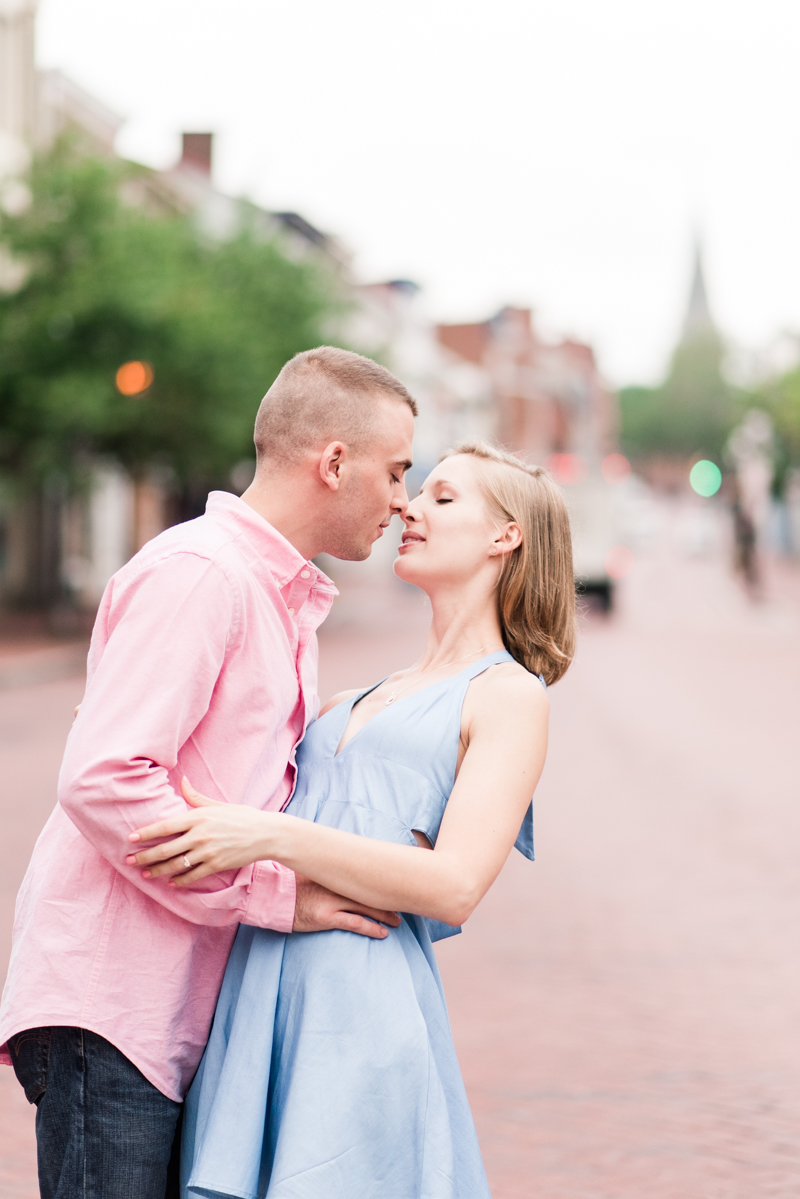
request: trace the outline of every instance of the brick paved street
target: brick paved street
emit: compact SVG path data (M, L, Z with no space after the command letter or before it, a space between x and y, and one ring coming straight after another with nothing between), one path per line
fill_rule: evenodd
M532 865L516 854L465 932L439 949L454 1029L495 1199L793 1199L800 1191L800 818L797 742L800 617L797 574L774 573L765 603L749 605L715 556L690 557L677 530L640 558L614 619L585 619L576 666L552 692L552 749L537 801L537 862ZM0 765L3 779L2 934L7 935L12 897L37 831L49 809L60 750L81 681L68 679L0 692ZM322 693L366 682L413 658L424 626L424 608L409 596L362 591L350 619L337 617L322 638ZM34 1197L32 1115L7 1070L0 1073L0 1197Z

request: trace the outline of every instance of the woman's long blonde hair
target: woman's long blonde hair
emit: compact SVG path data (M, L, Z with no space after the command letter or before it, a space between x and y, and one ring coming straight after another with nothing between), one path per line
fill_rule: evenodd
M563 677L575 654L575 592L570 524L566 506L560 490L544 468L531 465L481 440L462 442L441 459L459 454L471 455L481 460L480 485L494 517L502 522L517 522L522 532L522 544L505 556L498 586L498 612L505 644L508 652L531 672L543 675L548 685Z

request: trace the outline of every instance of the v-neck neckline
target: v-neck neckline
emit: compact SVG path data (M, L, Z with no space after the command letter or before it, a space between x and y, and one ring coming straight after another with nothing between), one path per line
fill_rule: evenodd
M356 730L350 738L342 745L342 739L345 735L354 706L372 692L378 689L390 676L386 676L371 687L359 693L341 705L349 704L346 719L333 755L334 759L338 758L357 737L366 728L390 708L395 708L397 704L413 698L433 688L444 684L458 678L477 665L502 653L508 654L508 650L502 649L490 654L470 665L466 666L463 670L436 682L431 683L398 699L391 705L385 705Z

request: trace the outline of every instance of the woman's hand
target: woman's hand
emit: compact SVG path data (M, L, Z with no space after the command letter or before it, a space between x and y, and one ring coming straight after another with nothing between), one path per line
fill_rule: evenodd
M184 887L215 873L243 867L261 859L270 858L271 832L275 821L281 818L279 814L260 811L243 805L220 803L202 795L184 777L181 782L181 792L189 807L186 813L142 828L131 834L128 839L133 842L150 841L163 838L173 838L158 845L129 855L126 864L144 867L143 878L170 876L170 885Z
M196 791L184 776L180 789L190 809L185 814L141 828L129 836L130 841L146 841L164 837L174 838L159 845L128 856L125 863L147 867L141 872L146 879L169 875L169 886L184 887L223 870L237 869L256 861L277 856L277 833L296 818L212 800ZM382 940L387 934L386 926L397 927L401 920L397 913L350 900L297 873L296 878L296 904L293 932L314 932L339 929Z

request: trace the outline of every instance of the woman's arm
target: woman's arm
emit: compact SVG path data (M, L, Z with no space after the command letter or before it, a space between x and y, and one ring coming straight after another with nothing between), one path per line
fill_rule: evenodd
M421 914L455 925L465 921L496 878L513 845L543 767L546 749L548 702L538 680L517 670L482 675L470 689L464 709L464 736L468 746L432 853L366 838L282 814L260 812L235 805L213 805L196 808L185 817L140 830L142 841L184 832L181 838L135 855L137 863L149 866L152 876L185 870L180 854L202 864L174 878L173 885L184 888L207 874L264 858L277 861L360 903Z

